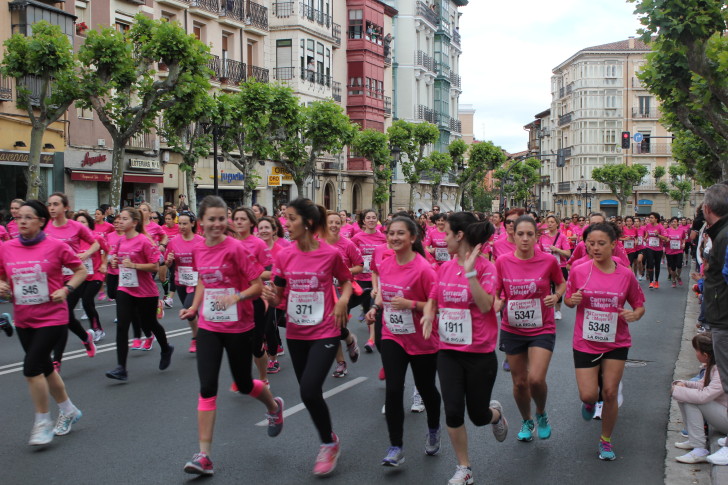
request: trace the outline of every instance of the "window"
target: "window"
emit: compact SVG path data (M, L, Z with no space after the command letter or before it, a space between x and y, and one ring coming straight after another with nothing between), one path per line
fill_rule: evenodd
M351 9L353 10L349 10L349 17L348 38L353 39L361 39L363 31L363 10L355 10Z
M294 67L292 63L292 39L280 39L276 41L276 61L275 78L279 80L288 80L293 78L293 73Z
M604 144L616 144L617 137L616 130L610 129L606 129L608 130L604 130L604 141L603 139Z
M128 32L131 27L132 26L128 23L121 21L117 20L115 24L115 27L117 31L124 33Z
M639 115L642 117L650 117L651 109L650 111L651 105L651 96L639 96Z
M193 34L197 40L203 40L202 35L203 25L199 24L194 24L193 27Z
M78 1L80 2L76 2L76 14L77 18L76 23L76 34L79 35L85 36L92 24L91 19L91 12L89 8L87 3Z
M75 31L74 23L76 18L75 16L57 9L51 7L47 7L38 1L31 4L29 3L11 4L11 29L12 33L20 33L24 35L31 35L31 26L43 20L53 25L59 26L62 32L72 41Z
M93 118L93 109L79 108L77 108L77 115L79 119L88 119L92 120Z

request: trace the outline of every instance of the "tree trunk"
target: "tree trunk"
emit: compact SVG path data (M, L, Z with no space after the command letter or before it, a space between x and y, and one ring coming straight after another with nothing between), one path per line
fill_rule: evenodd
M42 123L34 122L31 131L27 177L27 183L26 200L34 199L38 199L40 192L40 188L42 184L40 174L40 163L42 144L42 139L46 128Z
M415 211L414 204L414 194L415 188L413 184L410 184L409 191L409 210Z
M433 180L431 189L432 197L432 205L440 205L440 183L437 182Z
M626 203L627 197L621 196L615 194L619 202L619 206L620 216L624 217L626 214Z
M197 214L197 206L196 191L194 185L195 169L194 171L194 166L189 170L185 170L185 178L187 189L187 195L189 208L193 213Z
M303 189L304 181L303 179L295 178L294 177L294 182L297 188L297 197L300 198L304 197L303 193Z
M116 139L112 137L113 141L112 156L112 171L110 192L111 202L111 206L119 210L123 208L120 204L122 199L122 189L124 166L124 156L126 140Z

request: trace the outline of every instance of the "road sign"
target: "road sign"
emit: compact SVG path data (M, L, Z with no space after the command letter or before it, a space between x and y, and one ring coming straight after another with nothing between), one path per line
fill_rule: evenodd
M637 132L633 135L633 139L635 143L640 143L643 141L644 137L643 133Z

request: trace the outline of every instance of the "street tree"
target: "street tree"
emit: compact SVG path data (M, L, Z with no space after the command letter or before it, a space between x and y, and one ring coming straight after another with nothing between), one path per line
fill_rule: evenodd
M280 161L292 176L300 197L303 193L303 186L306 179L313 180L316 170L316 160L327 154L338 154L348 145L352 142L358 129L358 125L352 123L349 118L344 112L343 108L332 100L314 102L307 106L300 106L300 113L295 117L291 116L290 123L282 127L284 140L281 146L283 157Z
M528 201L531 197L531 189L540 181L539 170L542 162L538 159L533 157L523 160L515 160L511 161L508 167L502 167L495 170L493 177L497 182L496 186L501 188L502 192L511 196L517 202L523 202L524 207L528 206Z
M465 189L470 189L474 190L480 188L482 192L479 197L484 195L486 191L482 183L489 171L498 169L505 162L506 157L501 148L494 145L492 141L475 143L470 146L467 166L458 171L456 182L458 186L456 205L463 205L463 197ZM451 147L456 142L461 140L451 143Z
M15 79L17 96L16 103L17 107L27 112L31 128L27 177L26 199L39 199L41 183L40 166L43 137L48 127L63 117L71 105L79 95L77 70L72 46L68 38L57 25L52 25L44 20L32 25L32 35L28 37L18 32L4 42L5 50L0 71L4 75Z
M648 174L648 170L644 165L636 164L632 165L620 164L608 164L601 167L594 168L592 172L592 177L595 181L607 185L620 204L620 214L625 216L626 206L626 202L633 193L634 186L641 184L644 177Z
M661 180L666 174L665 168L661 166L654 167L653 176L656 181L658 190L662 193L670 197L670 199L676 202L680 215L684 215L685 205L688 201L693 188L693 184L687 175L687 166L680 164L674 164L669 167L667 171L669 175L668 181Z
M431 186L432 204L440 204L440 192L443 176L452 170L453 166L453 161L450 154L437 151L433 151L428 157L430 167L429 172L431 176Z
M662 121L679 139L692 133L690 144L702 144L699 153L709 156L716 170L710 170L710 164L696 165L696 161L689 152L681 151L677 153L679 161L701 172L701 178L708 183L728 178L728 70L728 18L724 0L629 0L637 4L635 12L640 18L642 39L651 45L652 51L643 70L638 76L646 86L661 101Z
M405 181L409 184L409 209L414 210L414 196L415 190L421 180L423 174L430 170L430 161L425 155L426 148L435 143L439 136L439 129L433 123L413 123L402 120L397 120L387 130L391 145L400 147L401 153L400 163Z
M392 183L392 174L391 157L389 147L389 142L387 134L371 129L367 129L357 133L352 145L356 153L371 161L374 180L374 186L372 200L372 207L378 208L382 213L384 210L384 205L388 201L390 194L390 187Z
M90 31L78 54L82 64L80 88L83 92L80 106L93 109L113 140L112 157L111 206L118 207L121 199L121 187L123 176L125 146L134 135L149 132L155 128L156 119L163 110L190 98L190 91L208 91L210 87L209 78L210 70L206 67L210 56L208 47L184 30L178 23L161 20L154 20L140 14L135 17L135 23L125 34L111 27ZM165 65L167 70L164 76L157 76L155 69L158 65Z

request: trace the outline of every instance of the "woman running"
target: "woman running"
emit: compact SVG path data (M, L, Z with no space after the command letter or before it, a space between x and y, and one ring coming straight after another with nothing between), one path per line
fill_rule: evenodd
M587 240L592 261L573 267L568 280L565 302L568 307L577 307L573 341L573 349L577 383L582 404L582 416L586 421L593 418L600 391L598 383L601 375L601 392L603 403L601 418L601 436L599 444L599 459L612 461L616 457L612 447L611 438L618 414L618 389L623 373L631 341L628 323L637 322L644 314L644 295L631 270L615 262L612 257L617 238L614 228L608 224L598 224L591 227ZM629 303L632 310L625 309L625 303Z
M525 213L525 210L521 208L515 208L508 211L505 216L504 226L505 228L505 236L502 232L500 238L494 242L492 254L495 261L500 255L511 254L516 250L515 231L514 225L515 221Z
M173 304L173 296L176 291L175 276L172 271L167 265L165 260L164 265L160 267L160 282L161 280L164 294L163 300L165 308L171 308ZM165 212L164 217L164 224L160 226L167 237L167 248L171 241L179 235L180 231L179 225L177 224L178 216L176 212L170 209ZM166 253L162 250L162 254Z
M165 257L166 265L171 269L175 279L176 291L184 309L189 309L192 304L198 281L198 272L193 269L193 248L201 243L205 239L196 234L196 219L190 212L183 212L178 216L179 236L170 240ZM197 348L198 316L187 317L192 334L189 349L189 353L195 353Z
M30 445L37 446L49 444L55 435L66 435L82 415L81 411L71 402L62 379L55 369L50 356L55 346L67 336L68 309L65 302L70 293L85 281L86 269L71 247L58 239L47 237L44 231L51 220L50 212L39 200L28 200L15 212L19 237L0 245L0 296L13 298L15 324L19 340L25 353L23 369L35 410L35 420L29 441ZM49 392L59 407L59 414L54 428L49 409ZM64 268L69 268L73 274L66 278L62 273Z
M538 245L541 250L548 254L552 254L558 262L565 281L568 276L568 271L566 267L567 261L571 254L570 244L568 238L564 236L559 230L559 222L555 215L549 215L546 219L546 231L540 236ZM560 311L561 305L561 299L556 303L554 315L556 320L561 320L562 316Z
M108 250L106 259L107 259L106 289L107 296L109 301L116 301L119 278L119 269L110 265L111 259L111 255L117 248L119 240L125 237L123 231L119 228L118 221L118 213L113 218L114 232L109 233L107 236L107 242ZM136 346L141 348L141 338L137 342L133 342L132 347Z
M274 398L262 380L252 380L251 375L251 364L255 339L255 325L251 300L259 296L263 286L260 276L263 270L239 241L225 235L227 228L227 206L221 198L207 195L201 202L199 211L201 223L205 229L205 240L192 248L192 270L198 273L196 288L191 306L180 311L180 318L189 320L199 314L197 341L197 364L200 387L198 403L199 451L184 467L184 471L193 474L213 475L213 463L209 458L216 415L219 373L224 352L226 353L234 380L240 392L257 399L266 406L268 413L268 436L275 437L282 431L284 403L280 397Z
M437 214L432 217L435 227L426 234L424 242L425 249L432 255L437 262L438 265L442 265L446 261L450 260L450 256L445 239L446 237L445 226L447 218L444 214Z
M160 256L158 249L151 241L144 231L142 216L139 210L127 206L119 215L118 226L125 234L119 241L116 248L111 250L111 267L119 267L119 285L116 298L117 328L116 346L118 366L105 374L108 378L125 381L129 378L126 366L129 348L128 343L128 331L133 319L138 321L142 329L152 333L161 346L159 369L164 370L169 367L174 347L167 342L166 332L157 320L156 315L158 303L158 290L153 278L152 274L158 271Z
M661 261L663 253L662 248L662 241L668 239L665 235L665 228L659 223L660 217L659 213L653 212L648 215L648 222L644 227L644 241L646 245L644 251L646 255L646 261L647 277L650 289L659 289L659 280Z
M683 253L686 234L683 228L679 227L679 219L676 217L671 217L669 227L664 231L667 238L665 249L668 269L672 287L675 288L678 283L681 287L683 283L681 278L681 274L683 263Z
M431 291L422 321L423 335L426 340L433 330L439 335L438 372L445 410L447 429L458 463L449 485L473 484L468 449L467 433L464 423L466 405L471 422L477 426L493 425L492 430L498 442L504 441L509 429L500 402L490 399L498 368L495 350L498 335L498 326L494 306L497 278L495 266L481 255L482 241L486 241L495 233L491 222L478 222L474 215L463 211L449 216L446 226L448 252L455 258L444 263L438 271L437 282ZM439 311L439 318L434 329L435 316Z
M634 217L628 216L624 219L625 223L622 229L622 236L620 240L629 260L630 266L635 274L636 276L638 274L642 256L638 246L638 240L637 240L639 231L635 224Z
M75 221L67 219L66 214L70 209L67 195L57 192L48 197L47 205L51 218L43 233L67 243L82 261L90 267L89 258L101 248L92 233L87 227ZM89 357L94 357L96 350L93 339L94 334L91 330L86 331L75 316L73 310L84 293L87 282L83 281L80 285L76 285L74 291L67 297L68 313L68 330L72 331L82 342ZM53 361L57 371L60 371L61 363L67 340L67 336L57 341L54 351ZM87 250L80 252L80 241L84 241L90 245ZM71 279L73 272L69 269L65 269L64 273L65 279Z
M536 423L539 439L548 439L552 433L546 411L547 389L546 376L555 344L555 333L554 306L563 295L566 287L561 270L554 257L535 249L537 229L535 221L527 216L520 216L514 224L514 239L517 245L515 252L503 254L496 261L498 277L497 295L506 297L496 306L496 310L503 308L500 337L500 350L506 352L513 382L513 394L522 417L521 429L517 436L518 441L530 442L533 438L534 422L531 412L531 399L536 403ZM552 283L556 290L551 293Z
M438 454L440 447L440 409L441 397L435 383L437 368L437 353L439 346L439 337L424 339L420 320L431 290L436 280L436 273L424 257L424 250L420 244L414 246L419 234L416 223L408 217L395 217L389 225L387 236L388 243L395 254L377 265L379 292L372 307L366 315L367 322L374 322L378 308L383 309L381 355L386 377L386 389L385 412L389 434L390 446L381 465L397 467L404 462L403 439L404 410L403 401L405 378L408 366L411 366L415 384L423 400L427 414L428 432L426 436L425 451L428 456Z
M322 387L334 360L341 333L341 328L347 320L347 305L352 292L351 275L336 249L317 240L316 236L326 239L326 210L307 199L299 198L289 204L286 210L288 232L296 244L278 253L274 265L274 286L266 286L263 290L263 297L273 306L278 306L282 301L286 301L287 315L286 337L291 359L300 388L301 399L308 410L322 442L313 471L314 475L329 475L335 468L340 452L339 437L333 432L329 411L323 396ZM341 290L339 300L335 303L332 288L334 277L338 280Z
M11 239L17 238L19 234L17 220L16 222L16 217L18 217L18 211L25 201L22 199L13 199L10 204L10 211L12 218L8 224L6 228Z
M88 259L84 261L88 275L85 282L81 296L81 302L85 313L88 317L93 333L93 341L98 342L106 336L100 321L100 318L95 306L95 298L101 288L104 281L107 269L107 259L108 247L105 237L98 232L95 227L95 222L90 215L84 212L79 212L74 216L74 220L89 228L94 234L100 246L100 250L96 252ZM84 241L81 240L79 250L87 250L90 245Z

